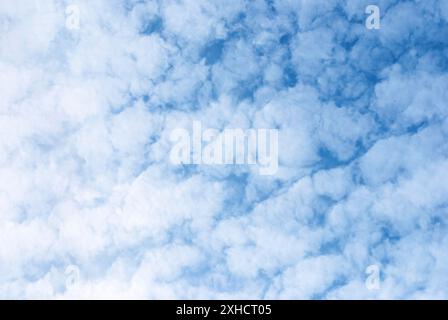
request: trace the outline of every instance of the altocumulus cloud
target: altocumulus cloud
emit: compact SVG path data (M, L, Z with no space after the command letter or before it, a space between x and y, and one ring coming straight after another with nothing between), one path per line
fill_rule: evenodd
M254 1L200 0L120 1L6 0L0 2L0 298L10 298L448 298L448 1L343 0L321 1L278 0ZM279 133L279 161L277 174L263 177L252 166L174 166L169 162L170 134L175 128L188 128L195 120L210 128L276 128ZM377 5L381 13L380 29L366 29L366 6ZM367 266L378 265L381 284L372 291L365 285Z

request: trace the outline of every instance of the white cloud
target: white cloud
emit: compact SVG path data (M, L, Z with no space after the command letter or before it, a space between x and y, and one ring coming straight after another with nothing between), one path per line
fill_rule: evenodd
M80 30L68 30L65 25L67 1L52 0L33 2L6 0L0 6L0 297L14 298L447 298L446 266L447 144L446 41L443 30L447 19L447 6L441 2L378 1L382 14L381 30L364 29L365 1L236 1L229 5L228 1L76 1L80 11ZM174 128L190 129L194 120L210 128L274 128L279 130L279 170L276 176L262 177L251 167L174 166L169 162L170 134ZM365 268L373 263L381 267L381 289L372 293L365 287ZM80 269L74 286L67 286L65 269L73 265Z

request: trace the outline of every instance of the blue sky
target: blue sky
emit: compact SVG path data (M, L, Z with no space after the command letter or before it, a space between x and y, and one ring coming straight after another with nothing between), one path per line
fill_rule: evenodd
M0 297L28 299L100 298L273 299L448 299L448 1L343 0L234 0L202 0L120 1L4 0L0 4ZM279 167L276 175L262 176L251 166L172 165L169 160L171 132L177 128L190 128L195 120L210 128L274 128L279 130ZM380 29L366 29L367 5L380 7ZM373 290L366 285L366 269L373 264L380 269L380 287Z

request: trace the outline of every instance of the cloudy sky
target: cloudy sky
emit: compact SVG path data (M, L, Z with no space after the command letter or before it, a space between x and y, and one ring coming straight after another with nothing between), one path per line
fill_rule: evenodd
M448 298L448 1L424 0L231 0L1 0L0 5L0 298L68 298L303 299ZM279 170L273 175L262 175L251 165L172 165L170 133L177 128L190 128L194 120L209 128L276 128L279 133ZM380 8L380 29L366 29L366 6L373 4ZM376 285L369 287L371 270L377 271Z

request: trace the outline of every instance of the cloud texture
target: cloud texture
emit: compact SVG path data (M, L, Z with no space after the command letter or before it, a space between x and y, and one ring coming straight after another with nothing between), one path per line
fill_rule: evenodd
M0 298L222 298L281 299L386 298L448 298L448 1L343 0L234 0L148 0L45 1L9 0L0 1ZM175 128L190 128L194 120L209 128L277 128L279 132L279 170L275 176L260 176L253 166L174 166L169 162L170 134ZM381 8L381 29L367 30L365 7L373 3ZM365 268L373 264L380 266L381 289L367 290ZM79 7L80 28L68 29L66 8L71 5Z

